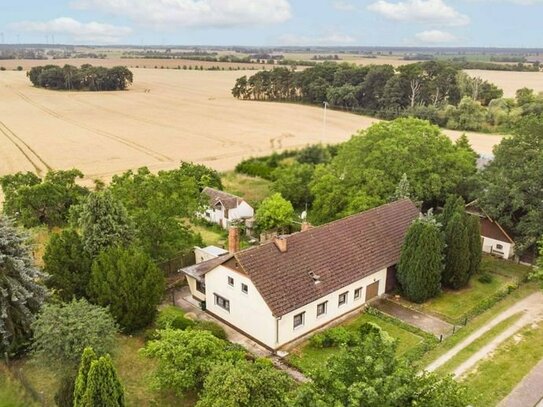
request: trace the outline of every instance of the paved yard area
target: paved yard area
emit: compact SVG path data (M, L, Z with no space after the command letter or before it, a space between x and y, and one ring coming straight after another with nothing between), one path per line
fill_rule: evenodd
M445 338L453 333L453 325L435 317L428 315L406 307L389 299L382 298L372 303L372 306L376 308L380 311L388 315L396 318L408 324L416 327L424 331L434 335L439 339L442 334L444 339Z
M543 359L531 371L515 388L506 398L501 401L498 407L543 407Z
M473 367L482 359L495 350L498 346L525 326L537 321L543 320L543 294L540 292L536 292L515 304L505 311L496 317L483 327L476 331L446 353L437 359L425 369L429 371L433 371L440 367L466 347L502 321L517 313L522 312L522 317L511 326L493 339L492 341L475 353L467 360L458 367L453 373L456 378L460 377Z

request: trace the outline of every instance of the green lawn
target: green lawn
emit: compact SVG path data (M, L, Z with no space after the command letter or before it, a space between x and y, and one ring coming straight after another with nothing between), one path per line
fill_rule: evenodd
M156 362L145 357L137 352L145 345L140 337L130 336L119 336L118 345L112 356L125 391L127 406L138 406L149 407L153 406L178 407L193 407L196 399L191 395L182 400L172 394L154 391L149 388L148 381L148 376L153 370ZM55 406L54 397L62 372L55 372L44 366L36 364L28 360L19 362L18 366L22 371L26 378L37 392L43 395L45 407ZM0 397L2 389L0 384ZM0 403L0 407L5 406Z
M451 349L474 332L485 325L499 314L507 309L517 302L540 289L538 283L533 282L522 285L516 290L487 310L470 320L466 326L459 328L455 334L449 337L432 349L425 353L418 363L423 367L427 365L437 358Z
M479 313L478 308L486 302L492 302L495 297L508 288L523 280L530 270L529 267L521 265L508 261L500 260L493 257L484 255L481 267L481 273L473 276L467 288L459 290L452 290L446 289L438 296L429 300L423 304L415 304L411 303L406 300L402 301L404 305L418 310L425 313L432 314L438 317L454 324L463 324L466 317L470 318ZM490 273L492 280L490 283L483 283L478 280L482 273Z
M522 316L520 312L509 317L498 324L463 349L446 363L436 370L436 372L446 374L451 373L458 367L484 346L491 342L494 338L513 324Z
M222 174L221 178L225 191L239 196L245 199L250 204L257 207L260 202L271 194L270 189L272 182L259 177L253 177L231 171Z
M491 358L481 361L469 375L461 382L467 386L473 394L474 407L489 407L494 406L509 393L522 379L543 357L543 323L537 326L525 328L504 343L493 353Z
M363 313L341 324L341 326L353 331L358 329L363 323L370 322L374 323L378 325L392 336L398 340L398 355L400 356L423 343L424 338L399 326L377 316ZM303 342L305 343L293 350L287 358L289 362L303 372L309 372L319 367L324 366L328 358L338 353L340 349L336 347L326 348L316 348L311 346L309 342Z
M190 223L190 227L195 233L199 233L202 238L204 245L211 245L219 247L224 247L227 241L227 232L223 230L218 226L205 226L201 224Z

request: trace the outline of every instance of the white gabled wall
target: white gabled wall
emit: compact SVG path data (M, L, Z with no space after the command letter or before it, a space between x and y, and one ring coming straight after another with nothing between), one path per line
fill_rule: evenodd
M366 293L366 287L374 282L379 281L379 286L378 295L384 294L386 286L386 277L387 269L383 269L321 298L281 317L279 321L279 341L274 348L279 347L339 317L344 314L353 310L361 306L365 303ZM304 312L304 324L296 328L293 327L294 320L294 316ZM317 305L328 300L326 314L317 317ZM347 303L341 306L338 305L339 295L344 292L348 292L347 299ZM359 288L363 288L359 299L354 300L354 291Z
M186 276L187 282L191 293L193 297L194 297L201 301L205 301L205 294L204 294L197 290L196 285L196 279L190 276Z
M241 331L254 338L271 348L275 346L275 319L266 303L249 278L242 274L224 266L219 266L205 275L206 293L206 308L212 313L236 327ZM227 311L215 304L214 293L230 301L230 311ZM242 282L248 286L248 294L242 292ZM232 288L228 283L228 275L234 279L234 285Z
M501 241L483 236L483 251L487 253L491 253L499 255L505 259L508 259L512 257L514 253L512 244L508 242ZM497 245L500 245L504 248L498 249Z
M366 287L379 280L378 296L385 292L387 270L384 269L372 274L285 315L277 319L273 316L271 311L250 279L246 276L223 266L219 266L205 275L206 283L206 306L209 311L270 348L277 349L283 345L363 305L366 297ZM215 303L214 293L230 301L230 311L226 311ZM304 325L297 328L292 327L294 316L304 311ZM326 314L317 317L317 305L328 300ZM339 295L344 292L348 292L347 303L342 306L338 305ZM354 290L362 288L360 298L354 300ZM242 282L248 285L248 294L244 294L241 290ZM234 287L228 285L228 275L234 279Z

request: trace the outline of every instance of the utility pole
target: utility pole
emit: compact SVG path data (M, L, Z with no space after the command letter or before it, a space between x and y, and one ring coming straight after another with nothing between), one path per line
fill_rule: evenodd
M323 124L322 139L322 143L325 144L326 142L326 120L327 108L329 104L325 101L326 102L323 102L324 107L323 118Z

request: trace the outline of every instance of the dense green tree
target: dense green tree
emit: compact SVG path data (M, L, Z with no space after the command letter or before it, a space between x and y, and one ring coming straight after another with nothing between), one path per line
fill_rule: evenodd
M439 220L443 227L445 229L452 218L455 214L463 214L465 211L465 202L462 197L457 196L452 194L447 197L442 213Z
M125 407L124 390L111 359L108 355L101 357L97 360L92 361L88 374L87 380L87 384L82 403L82 407L93 407L97 406L106 407Z
M280 193L276 193L262 201L255 214L256 221L259 228L264 231L276 229L284 229L288 227L294 218L294 210L292 204L283 198Z
M142 354L157 360L158 366L152 377L152 383L155 388L174 391L181 395L188 390L198 390L202 388L206 378L217 364L224 364L238 361L244 358L244 352L225 341L215 337L210 331L200 330L187 330L165 329L158 332L158 339L148 342Z
M93 91L122 90L126 89L133 81L133 73L127 68L123 66L118 66L110 68L100 67L94 67L86 63L79 68L69 65L63 67L52 65L39 66L31 68L27 75L34 86L52 89L67 90L89 90Z
M293 387L293 382L287 374L275 368L272 363L265 359L259 359L254 362L243 360L233 362L217 364L213 367L205 379L202 391L195 407L282 407L288 405L287 400L288 391Z
M137 172L128 171L119 176L114 176L110 188L111 192L115 199L122 203L134 220L136 227L136 235L142 247L154 259L158 261L165 261L182 251L187 250L200 243L199 237L192 232L190 228L181 222L179 218L186 218L191 217L198 207L200 198L200 188L207 185L221 187L220 179L215 171L207 169L207 167L191 164L183 163L179 169L159 172L156 176L145 167L138 169Z
M469 246L469 252L470 256L469 263L470 265L468 273L470 277L477 273L480 268L482 257L482 245L481 238L480 221L477 216L467 216L466 223L466 227L468 236Z
M19 351L25 346L32 333L31 326L35 316L40 309L47 295L47 289L39 283L45 276L35 265L30 248L27 243L27 237L13 225L12 221L0 214L0 353L10 355Z
M72 229L67 229L57 234L53 234L46 247L43 258L44 266L44 270L49 276L45 284L50 288L55 290L57 295L64 301L68 301L74 297L80 298L85 296L90 276L91 265L92 261L89 254L84 249L82 240L78 233Z
M481 187L478 193L480 206L494 219L513 235L516 245L515 250L520 254L525 250L534 246L539 238L543 235L543 116L529 116L522 119L515 128L513 137L504 138L499 145L494 148L494 159L486 166L481 175Z
M457 107L453 106L449 106L445 112L445 113L448 118L447 127L452 129L467 130L472 130L474 131L481 130L485 122L486 112L485 108L478 102L467 96L464 96Z
M314 144L303 148L297 153L296 158L299 163L304 164L311 164L315 165L324 163L328 163L332 157L332 150L333 150L331 146L324 146L321 144Z
M273 172L274 181L272 186L272 190L278 193L287 200L291 202L294 207L299 208L303 208L312 203L312 196L309 188L314 172L314 167L309 164L300 164L297 163L284 167L280 167Z
M445 264L442 275L442 285L455 289L462 288L468 284L470 275L470 263L471 259L470 250L470 242L466 223L467 215L462 211L453 214L448 221L444 230L445 238L445 245L444 254Z
M444 244L443 237L438 224L433 216L429 215L415 221L410 227L407 233L402 247L401 254L397 269L397 278L403 293L409 300L419 303L423 302L429 298L436 296L441 291L441 276L443 268L443 252Z
M71 206L79 203L88 192L87 189L76 184L76 180L84 176L79 170L73 169L64 171L49 171L43 180L30 173L19 173L2 177L0 181L5 195L4 213L15 218L21 224L26 227L31 227L44 224L50 227L63 225L67 220L68 214Z
M127 246L135 239L135 228L133 222L122 203L115 199L109 190L91 193L78 209L78 225L81 232L81 236L85 250L93 257L103 250L116 245L121 246Z
M98 358L92 347L85 347L81 355L78 372L74 386L74 394L73 398L74 402L73 407L84 407L84 398L87 387L88 377L92 362Z
M131 332L143 328L151 323L156 313L156 309L163 295L165 284L163 272L158 268L149 256L140 249L133 246L125 248L115 246L100 253L93 262L88 291L88 295L92 302L105 306L109 306L110 311L124 331Z
M361 327L359 343L355 346L342 349L336 357L328 359L325 366L316 370L312 375L312 381L302 385L299 389L293 402L293 407L337 406L354 407L409 406L422 405L432 407L444 406L457 407L465 407L469 403L465 389L450 377L442 377L428 373L418 375L417 370L404 361L396 359L395 355L397 344L388 334L375 325L366 324Z
M364 206L360 205L352 206L351 201L364 202L367 210L368 203L376 205L386 202L393 193L404 173L409 180L412 198L429 206L444 201L447 195L456 190L465 179L476 172L473 156L467 149L457 147L436 127L422 120L410 118L378 123L354 136L341 146L337 155L328 166L317 168L311 188L314 198L312 211L315 223L321 223L343 217Z
M32 347L33 354L39 360L49 365L68 368L77 366L82 352L87 347L92 347L100 355L110 352L113 348L118 330L117 326L107 309L89 303L84 299L72 301L68 303L52 304L45 305L32 325L34 336Z

